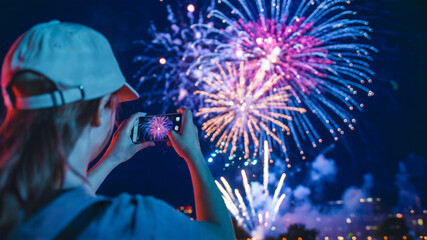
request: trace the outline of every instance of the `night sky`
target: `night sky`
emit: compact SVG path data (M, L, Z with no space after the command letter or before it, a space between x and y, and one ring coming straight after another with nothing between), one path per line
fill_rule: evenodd
M426 181L427 161L427 40L427 0L355 0L354 7L359 10L360 18L369 20L374 31L371 44L379 49L379 53L373 55L375 60L372 67L376 74L372 88L376 96L365 100L365 111L356 115L359 120L355 131L347 134L344 142L337 143L327 156L335 160L338 167L337 181L329 186L322 201L337 200L345 189L352 185L359 186L363 183L363 174L370 173L374 176L375 184L372 190L372 195L384 199L385 204L391 208L397 201L397 189L394 183L399 161L407 162L408 171L412 174L410 179L422 198L423 205L427 207L427 185ZM133 77L139 66L133 62L133 58L142 52L141 47L132 42L136 40L151 40L147 30L152 20L160 30L167 28L166 14L166 4L172 4L174 9L184 10L187 4L194 3L197 7L210 2L199 0L174 1L170 0L108 1L85 1L81 0L65 1L42 0L36 1L0 0L0 56L2 60L13 42L18 36L35 24L53 19L80 23L91 27L103 33L109 40L124 74L130 84L135 86L137 81ZM174 206L193 205L193 197L190 176L184 160L180 158L164 143L158 143L156 147L144 150L127 162L116 168L106 180L99 190L100 194L115 196L123 191L134 194L152 195L165 200ZM134 112L143 111L156 115L163 106L157 106L147 109L141 108L143 99L121 105L120 120L127 118ZM294 166L288 172L294 172L285 184L294 187L303 179L305 163L295 158ZM224 175L231 177L236 171L230 170L222 171L223 163L219 160L210 166L215 178ZM207 142L202 140L202 147L206 156L214 149ZM327 141L320 147L320 151L333 143ZM311 162L314 157L305 160ZM4 115L3 107L0 114Z

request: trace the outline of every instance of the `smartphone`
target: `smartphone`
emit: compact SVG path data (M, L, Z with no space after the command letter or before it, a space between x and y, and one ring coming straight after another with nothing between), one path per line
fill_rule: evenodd
M133 143L141 143L147 141L164 141L168 139L167 134L171 129L177 132L181 131L182 114L178 113L171 113L173 114L154 115L141 117L136 121L133 129L131 133L131 138Z

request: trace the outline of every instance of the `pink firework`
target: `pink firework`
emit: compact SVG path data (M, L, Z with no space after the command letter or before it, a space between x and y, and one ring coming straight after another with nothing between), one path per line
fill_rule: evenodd
M278 74L284 77L285 82L292 81L302 92L307 93L317 85L317 81L312 78L313 75L321 78L326 77L325 69L334 62L324 57L329 53L327 49L316 47L322 44L322 41L313 36L306 34L313 28L313 23L301 24L305 21L305 17L296 20L290 26L278 24L274 19L266 19L263 24L260 19L256 22L249 22L245 23L241 18L239 24L242 30L248 34L245 37L237 38L237 53L250 53L245 58L257 61L261 59L260 63L262 68L273 71ZM320 69L314 66L322 66Z
M167 135L168 131L172 128L172 123L168 117L164 116L157 116L150 118L145 125L147 130L148 130L149 135L151 136L153 140L159 140L164 139Z

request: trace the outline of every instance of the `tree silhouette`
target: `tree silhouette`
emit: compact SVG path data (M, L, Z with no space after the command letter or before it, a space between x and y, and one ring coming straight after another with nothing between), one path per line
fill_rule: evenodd
M413 240L412 236L409 233L410 230L405 221L404 218L398 218L394 216L388 216L383 222L378 225L376 230L374 231L373 236L376 238L384 239L388 238L388 240L400 240L404 239L409 240Z
M232 220L235 236L237 240L248 240L246 239L251 238L251 235L245 231L242 227L240 227L235 219L236 218L232 218Z
M294 224L290 226L289 225L288 232L285 234L281 234L278 239L281 239L286 238L286 240L315 240L318 232L314 229L310 230L306 229L305 225L301 224Z
M265 240L278 240L276 238L272 237L269 237L265 238Z

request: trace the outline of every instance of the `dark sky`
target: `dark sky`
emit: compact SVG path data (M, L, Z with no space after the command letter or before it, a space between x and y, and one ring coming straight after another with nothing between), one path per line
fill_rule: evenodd
M327 199L337 199L344 189L352 185L361 185L364 173L372 173L375 179L374 195L384 198L389 206L394 205L397 199L397 190L393 182L400 161L406 161L409 155L421 157L415 161L415 168L424 167L424 172L421 177L411 179L415 182L425 178L427 151L427 40L426 36L427 22L426 12L427 6L426 0L356 0L355 4L361 17L369 20L375 30L371 44L379 48L379 53L374 55L375 61L372 66L376 74L373 89L376 94L374 98L367 100L365 111L357 116L360 121L356 132L348 134L345 145L340 143L328 154L336 160L339 170L338 180L330 194ZM157 0L90 1L76 0L71 1L45 0L34 1L12 0L0 0L0 54L1 60L15 39L34 24L54 19L76 22L90 26L103 33L109 39L124 74L133 86L137 81L131 77L139 67L133 61L133 57L142 51L132 41L142 39L149 40L147 29L152 19L160 29L167 27L166 16L166 3L173 3L176 8L176 1L168 0L161 2ZM117 168L100 188L99 193L113 196L122 192L137 193L159 197L176 206L193 204L190 177L185 162L164 144L160 143L154 148L139 153L133 158ZM151 109L142 109L142 99L131 103L123 104L120 118L125 120L132 112L145 111L155 115L159 107ZM427 192L426 185L418 183L419 191L423 196L424 205L426 205ZM201 0L184 0L182 4L194 3L197 6L209 3ZM216 166L212 169L215 177L225 174L232 174L220 172L221 167ZM298 184L298 174L288 182L292 187ZM210 146L204 141L205 154L209 153Z

